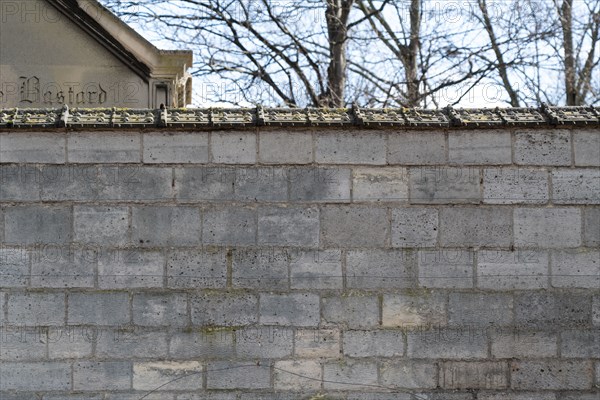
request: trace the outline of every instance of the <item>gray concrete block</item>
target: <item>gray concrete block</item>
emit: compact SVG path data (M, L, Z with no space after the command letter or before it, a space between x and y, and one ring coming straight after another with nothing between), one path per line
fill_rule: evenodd
M168 356L168 332L164 331L147 331L139 328L127 327L123 328L109 329L103 329L102 334L97 337L96 342L95 354L98 358L105 359L115 359L158 358L162 359Z
M321 388L322 374L321 364L315 360L284 360L274 362L274 390L304 392L313 390L317 391Z
M199 251L195 250L175 250L169 251L167 258L167 288L220 288L225 287L227 280L227 272L226 255L224 249L207 248Z
M270 365L258 365L254 362L213 362L208 364L207 369L207 389L265 389L271 387Z
M509 168L486 168L483 172L483 201L487 204L546 204L549 199L549 180L547 170L543 169Z
M212 162L222 164L255 164L257 154L256 140L256 134L253 132L248 133L240 132L211 132L211 150Z
M405 350L405 345L402 331L386 330L348 330L343 333L343 344L344 354L349 357L402 357Z
M573 132L573 137L575 160L575 166L585 166L600 167L600 134L596 131L592 130L588 131L577 131Z
M330 390L355 390L362 385L366 385L368 389L378 385L378 375L377 366L374 362L366 361L342 361L340 362L330 362L325 364L323 371L324 388Z
M515 133L514 154L514 160L517 165L541 165L550 166L571 165L571 143L569 131L555 131L550 132L536 131L519 131Z
M505 362L483 361L471 362L452 361L443 363L440 369L440 386L446 389L493 389L500 390L509 388L508 375L508 364Z
M72 240L72 213L70 207L60 206L18 206L4 208L4 241L10 244L25 245L46 243L44 244L58 244L67 243Z
M591 247L600 246L600 207L596 207L592 208L583 208L583 244Z
M110 293L80 292L68 294L68 309L67 324L74 324L99 325L122 325L130 322L129 303L129 297L127 293L117 292Z
M94 244L77 247L70 244L53 246L55 245L36 246L35 250L31 250L31 287L42 288L79 288L94 287L96 278L96 271L100 248Z
M417 361L411 360L409 361L393 361L385 362L380 368L381 382L383 386L390 387L396 387L406 389L435 389L437 386L437 366L435 363L426 361Z
M317 246L319 242L319 209L312 207L267 207L258 209L258 243L262 245L312 246Z
M198 390L202 389L203 366L199 361L186 361L182 362L176 361L154 361L152 362L141 362L133 364L133 389L143 391L152 391L157 390L162 392L172 390Z
M258 300L256 296L251 294L237 293L226 293L208 292L192 296L190 297L191 307L191 317L193 325L210 326L210 325L225 326L239 326L252 324L258 322Z
M286 131L270 132L259 132L259 162L269 164L307 164L311 162L313 158L312 132L308 131L298 131L294 130L293 132Z
M450 326L503 326L512 324L513 320L512 310L513 308L513 300L511 295L506 294L454 293L450 293L449 297L448 320Z
M538 329L546 329L552 327L566 327L576 325L583 328L590 325L592 312L591 305L592 300L590 296L581 294L571 293L533 292L523 292L515 295L514 303L515 325L530 327Z
M437 326L427 330L417 330L407 333L407 356L411 358L444 359L479 359L487 357L488 349L487 337L484 330L457 328L458 329L445 328Z
M136 207L132 208L132 242L144 247L167 246L190 246L200 244L201 228L200 212L198 208L177 206L179 207L158 206L154 207Z
M438 210L435 208L422 208L398 208L392 209L391 242L393 247L432 247L436 245L437 241L439 220L438 222Z
M122 390L131 389L132 371L132 366L130 362L124 361L81 361L73 363L73 390L93 390Z
M600 204L600 169L557 169L552 172L552 201L556 204L583 204L587 205Z
M98 199L110 201L146 201L151 202L172 200L174 196L172 184L173 176L171 168L163 167L133 166L121 166L108 166L98 167Z
M290 183L290 201L327 202L350 202L351 198L351 170L347 168L293 168L288 170Z
M449 162L457 164L512 164L511 151L511 132L495 130L493 131L467 131L449 132L448 136L449 156Z
M35 326L34 324L22 324L24 325L7 326L3 325L2 330L2 346L0 346L0 358L3 363L7 361L30 361L37 360L38 362L44 360L46 357L48 338L46 327Z
M140 293L134 295L132 304L133 322L135 325L146 326L168 326L175 327L188 325L187 300L187 295L180 293L166 292L168 293Z
M565 358L597 358L600 354L600 329L585 330L574 328L561 330L561 356Z
M588 250L558 251L553 251L551 256L552 284L553 287L571 288L584 288L600 290L600 250Z
M75 206L73 211L74 225L74 241L87 244L108 245L123 246L129 242L128 232L129 226L129 222L128 207L98 206Z
M321 244L327 246L338 246L342 247L351 246L356 246L379 247L387 244L389 233L389 223L386 209L362 206L346 207L329 206L322 209Z
M519 249L515 251L493 250L482 250L477 253L477 286L482 289L501 290L507 290L544 289L548 287L548 269L549 257L546 251Z
M501 392L478 392L478 399L483 400L556 400L557 398L555 393L541 392L524 392L505 391Z
M0 163L36 163L59 164L64 164L66 159L66 140L63 134L52 133L52 134L25 132L15 132L13 133L4 133L0 134Z
M0 287L6 288L25 287L29 285L30 281L30 256L29 251L22 247L8 248L0 247Z
M442 246L480 246L507 247L511 245L512 241L512 214L510 209L506 208L472 208L459 207L455 208L445 208L440 211L440 235L439 239Z
M65 295L62 293L13 293L8 296L7 307L7 320L9 324L24 325L36 325L40 326L63 325L65 322Z
M188 168L176 168L175 171L176 196L179 201L214 201L233 200L234 194L235 178L236 170L232 168L220 167L192 167Z
M516 208L513 215L514 221L514 242L516 246L543 248L578 247L581 243L581 210L573 208Z
M292 289L309 289L313 290L326 289L343 289L342 263L340 250L331 249L322 251L314 250L300 250L295 257L290 260L290 279Z
M280 202L288 200L288 171L282 168L268 167L260 168L236 168L235 178L234 199L240 201L250 201L254 202L259 201Z
M92 356L94 342L98 336L106 333L102 328L91 326L58 326L48 328L48 355L50 359L81 359L88 358Z
M351 329L364 328L372 328L379 325L379 303L376 296L360 295L354 295L350 296L334 296L322 298L322 309L323 325L327 326L332 324L339 325L343 325Z
M579 360L555 360L533 361L524 361L516 360L511 362L510 368L511 374L511 387L515 389L538 390L560 390L566 388L573 390L582 390L591 389L593 384L592 375L592 366L591 362Z
M308 293L276 294L261 293L260 297L260 323L266 325L272 325L295 326L305 327L318 326L320 322L319 295Z
M294 340L294 356L302 358L334 358L339 357L341 350L340 332L336 329L296 329Z
M294 334L292 329L259 326L257 327L249 328L236 331L236 358L264 359L271 358L284 358L292 355L294 344L293 342Z
M153 163L207 163L209 160L208 147L208 134L203 132L183 133L178 132L174 133L153 132L143 134L143 162L148 164Z
M414 167L409 169L410 189L410 202L413 204L477 204L481 201L480 184L480 169L475 167Z
M346 258L346 285L348 288L367 289L387 289L410 288L414 287L416 282L416 273L417 255L416 251L404 250L356 250L348 251Z
M401 131L389 135L388 163L392 164L415 165L425 165L442 164L446 162L447 158L446 154L447 150L445 135L441 132L424 132L420 131L412 132L407 132Z
M386 134L375 132L327 132L325 133L317 133L315 143L315 162L323 164L367 164L382 165L386 164Z
M72 132L67 136L68 156L68 160L72 163L138 163L141 161L140 142L140 133L111 132Z
M544 331L538 331L530 332L517 330L511 331L500 330L493 330L491 334L491 357L504 359L511 358L547 358L556 357L558 353L558 334Z
M176 331L171 335L169 343L169 351L170 357L180 360L203 358L201 359L225 359L233 357L235 352L234 333L232 330L225 330L208 328L200 331L187 330L181 331Z
M382 306L382 327L394 327L408 329L415 327L444 326L447 324L446 308L446 295L429 291L422 291L421 293L407 294L384 294Z
M64 362L33 362L29 363L11 362L4 362L0 371L0 389L9 391L12 390L24 392L27 391L46 391L71 390L71 367L70 363Z
M163 287L165 259L163 252L155 251L141 251L138 249L131 249L129 250L110 250L104 251L98 262L98 286L102 289L156 288Z
M40 201L41 189L40 183L41 177L41 172L39 167L31 165L0 165L0 201Z
M593 297L592 304L592 325L596 326L600 326L600 295L598 295Z
M232 283L233 287L275 290L286 290L289 286L289 276L288 265L290 257L289 252L284 249L275 248L271 249L265 248L238 248L231 251L232 259Z
M419 250L418 255L418 278L419 286L427 288L473 288L474 252L469 249L445 249L439 248L428 250Z
M405 168L392 167L382 168L368 167L370 168L354 168L352 171L352 197L354 202L370 201L377 202L399 202L408 203L408 170Z
M256 243L257 227L257 221L256 210L251 208L232 207L221 209L208 209L203 212L202 221L202 242L206 244L239 245L251 245Z
M94 165L76 165L72 164L67 166L59 165L44 165L39 168L39 176L36 178L39 184L40 190L40 196L42 200L51 201L83 201L98 200L100 189L111 184L108 180L104 179L101 184L98 167ZM119 183L116 179L112 184L113 186Z

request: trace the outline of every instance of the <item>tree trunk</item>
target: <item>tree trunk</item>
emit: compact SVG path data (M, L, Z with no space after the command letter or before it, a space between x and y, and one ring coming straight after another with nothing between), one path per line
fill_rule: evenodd
M406 56L405 57L405 73L407 84L407 102L410 107L419 107L421 98L420 97L418 73L418 60L420 48L421 7L421 0L411 0L410 17L410 38Z
M561 7L560 14L561 25L563 34L564 62L566 101L566 106L574 106L579 105L580 99L578 99L576 87L576 78L575 63L573 51L572 11L572 0L564 0Z
M327 79L327 91L322 97L320 106L339 107L344 107L346 76L346 43L348 38L347 33L347 24L352 5L354 0L327 0L326 16L326 20L328 32L330 60L328 68Z

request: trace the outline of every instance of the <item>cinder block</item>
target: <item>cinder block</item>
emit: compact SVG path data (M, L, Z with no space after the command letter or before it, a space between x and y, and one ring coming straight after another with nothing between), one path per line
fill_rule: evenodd
M548 269L549 257L547 251L518 249L515 251L493 250L482 250L477 253L477 286L482 289L501 290L505 290L544 289L548 287Z
M440 369L440 386L446 389L494 389L498 390L507 389L509 385L508 380L508 364L505 362L480 361L474 362L464 362L452 361L443 363Z
M98 199L110 201L146 201L151 202L172 200L174 195L172 186L173 174L171 168L161 167L137 166L121 166L108 166L98 167Z
M169 343L169 353L171 357L182 360L202 358L203 359L213 359L218 358L223 359L232 357L235 351L234 332L230 329L220 330L222 329L209 329L198 331L188 330L180 331L176 331L171 335Z
M68 294L68 309L67 324L74 324L101 325L123 325L130 322L129 307L129 297L127 293L118 292L108 293L98 293L78 292Z
M552 287L575 288L600 289L600 250L588 250L553 251L551 264L552 272Z
M99 173L98 167L94 165L81 165L71 164L69 165L44 165L39 168L39 175L35 178L39 184L40 190L40 196L42 200L51 201L95 201L99 199L99 191L109 185L117 186L120 182L116 179L112 182L106 179L101 180Z
M317 246L319 242L319 209L312 207L265 207L258 210L258 243L262 245L278 245L301 246Z
M512 312L513 306L513 301L512 296L507 294L475 293L450 293L449 298L448 321L450 326L502 326L512 324L513 320Z
M48 348L48 355L50 359L80 359L92 357L92 348L95 341L99 336L106 333L103 329L95 326L58 326L49 328L47 336Z
M368 390L372 390L374 386L378 386L378 375L377 366L374 362L364 361L339 361L337 362L329 362L324 365L323 376L323 385L325 389L332 390L356 390L361 385L365 385L364 389Z
M34 201L39 201L41 196L41 188L40 184L41 176L41 172L39 167L32 165L0 165L0 201L21 201L25 202Z
M379 325L379 306L377 296L340 296L324 297L322 300L322 307L323 324L327 326L336 325L343 325L351 329L364 328L370 328Z
M213 362L208 364L207 369L207 389L265 389L271 386L270 366L267 364L258 365L254 362Z
M511 151L511 136L510 132L497 130L491 131L481 131L449 132L448 136L449 156L449 162L457 164L512 164Z
M146 247L165 246L190 246L200 244L201 226L200 212L198 208L192 207L177 207L158 206L154 207L134 207L132 210L132 242Z
M44 391L71 390L71 364L66 362L31 362L27 363L15 362L3 362L0 372L0 380L2 390L29 391Z
M239 326L252 324L257 322L258 306L258 300L256 296L251 294L237 293L225 293L210 292L196 295L190 297L191 305L191 316L193 325L209 326L213 325L220 326Z
M321 202L350 202L351 198L351 170L348 168L293 168L288 170L290 183L290 201Z
M552 184L553 188L552 195L552 201L556 204L583 204L587 205L600 204L600 169L557 169L552 172Z
M203 211L202 230L202 242L206 244L239 245L251 245L256 243L257 227L256 209L236 207L230 207L223 209L211 209Z
M175 250L169 251L167 258L167 288L221 288L226 286L227 278L227 272L226 255L223 249L207 248L199 251L195 250Z
M60 206L17 206L4 208L4 242L11 244L23 245L38 244L56 244L69 243L72 239L72 215L70 207Z
M469 288L473 287L474 252L469 249L448 249L438 248L429 250L420 250L418 253L418 276L419 286L430 288Z
M517 165L533 165L556 166L571 165L571 143L569 131L562 131L554 130L550 132L536 131L519 131L515 133L514 154L514 160Z
M140 147L140 133L113 132L72 132L67 136L68 156L69 163L139 163L141 160Z
M327 246L338 246L342 247L351 246L379 247L385 245L388 239L389 231L389 222L386 209L361 206L347 207L329 206L322 209L321 244Z
M9 324L46 326L51 325L63 325L65 322L65 297L64 293L13 293L8 296L7 306L8 316L7 320Z
M582 328L590 325L592 311L591 306L592 301L591 296L574 293L532 292L523 292L515 295L514 303L515 325L530 327L538 329L546 329L552 327L569 327L575 325Z
M354 202L370 201L377 202L399 202L408 203L408 169L393 167L381 168L369 167L371 168L354 168L352 172L352 185L353 191L352 197Z
M168 334L165 330L161 331L147 331L139 328L127 327L122 328L110 329L104 329L101 335L96 338L96 354L99 358L108 359L113 359L117 358L124 359L147 358L158 358L162 359L166 357L168 352L168 347L167 340Z
M282 168L268 167L260 168L236 168L235 173L234 199L240 201L249 201L254 202L258 201L281 202L288 200L288 171Z
M343 283L341 250L331 249L322 251L314 250L299 250L290 261L290 279L292 289L309 289L313 290L326 289L342 289Z
M446 143L445 134L441 132L427 132L417 131L415 132L397 132L389 135L388 163L392 164L413 165L426 165L443 164L447 161L446 150L447 148Z
M261 163L270 164L307 164L311 162L313 158L313 150L312 133L309 131L294 131L292 132L287 131L269 132L259 132L259 159Z
M441 293L433 293L429 291L424 291L420 294L412 295L388 294L384 294L383 299L382 322L382 327L396 327L405 329L409 329L413 327L434 326L445 326L447 322L446 311L446 296Z
M542 248L577 247L581 245L581 210L573 208L516 208L513 215L514 221L514 242L516 246Z
M339 330L335 329L296 329L294 341L294 354L296 357L307 358L335 358L340 356L340 347L341 343Z
M163 287L165 261L163 252L155 251L141 251L137 249L129 250L108 250L103 253L98 262L98 286L103 289L155 288Z
M600 134L596 131L592 130L588 131L577 131L573 132L573 136L575 159L575 166L585 166L600 167Z
M584 228L583 237L584 245L586 246L593 247L600 246L600 207L595 207L591 208L583 208L583 222Z
M513 389L538 390L561 390L565 388L572 390L582 390L591 389L593 384L592 373L593 367L591 362L580 360L575 361L569 360L520 361L516 360L511 362L511 385Z
M0 134L0 163L36 163L59 164L64 164L66 159L66 140L64 135L55 133L50 134L38 133L14 132L16 133L4 133Z
M126 245L129 241L128 233L129 225L128 207L115 207L109 206L105 207L93 206L75 206L73 211L74 217L74 241L88 244L96 244L101 246L108 245L121 246Z
M111 390L124 390L131 389L132 371L132 366L130 362L124 361L81 361L73 363L73 390L100 390L104 391Z
M600 295L598 295L593 297L592 304L592 324L595 326L600 326Z
M209 161L208 146L208 134L203 132L183 133L172 133L154 132L143 134L143 162L148 164L155 163L159 164L164 163L170 164L175 163L206 163Z
M316 147L315 162L323 164L365 164L382 165L386 164L386 135L382 133L372 132L326 132L316 134L315 149Z
M290 257L289 252L284 249L278 248L237 248L231 250L232 266L232 284L234 287L276 290L287 290L289 286L289 276L288 265Z
M437 386L437 366L435 363L426 361L417 361L411 360L409 361L393 361L385 362L380 368L381 382L383 386L390 387L396 387L406 389L435 389Z
M183 326L188 325L187 304L187 296L182 293L177 293L169 292L167 293L143 293L135 294L133 298L133 322L135 325L148 326Z
M511 331L499 329L491 332L491 353L493 358L547 358L556 357L558 353L558 339L557 334L551 332L539 331L532 332L522 331L515 329Z
M549 199L549 182L548 173L546 169L506 168L486 168L483 172L483 201L487 204L546 204Z
M561 356L565 358L597 358L600 354L600 329L585 330L574 328L561 330Z
M432 247L436 245L437 241L439 220L438 222L438 210L435 208L396 208L392 210L391 241L393 247Z
M256 161L257 146L256 148L256 133L232 132L212 132L210 140L212 162L222 164L254 164Z
M478 392L478 399L483 400L556 400L557 398L555 393L541 392L521 392L506 391L502 392Z
M3 364L7 361L31 361L36 360L39 362L46 358L48 338L46 327L35 326L35 324L27 324L11 326L2 325L2 345L0 348L0 358ZM0 382L0 389L2 387Z
M225 167L190 167L188 168L175 168L175 180L176 198L180 201L186 202L191 201L218 201L233 200L234 193L236 169Z
M507 247L511 245L512 241L512 231L511 210L507 208L492 208L459 207L455 208L443 208L440 212L440 235L439 239L442 246L480 246Z
M300 326L303 327L318 326L320 321L319 296L314 294L306 293L278 294L268 294L264 293L260 295L260 323L266 325Z
M82 247L77 247L70 244L52 246L51 245L37 246L30 252L31 258L31 286L42 288L76 288L95 287L96 269L99 255L100 247L94 244L86 245Z
M30 274L29 270L30 260L30 253L26 248L22 247L8 248L0 247L0 287L6 288L25 287L29 285L30 281Z
M261 359L284 358L292 355L294 344L293 342L294 334L292 329L272 327L266 327L258 326L243 329L236 331L236 358Z
M410 189L410 204L477 204L481 201L480 184L480 169L476 167L414 167L409 169Z
M372 330L368 331L362 330L348 330L343 333L343 344L344 354L349 357L402 357L405 349L404 337L402 331L386 330Z
M320 390L322 378L321 364L315 360L286 360L274 362L274 390L281 390L303 392L310 390Z
M416 280L416 251L406 250L382 250L374 249L372 250L356 250L348 251L346 258L346 284L348 288L369 289L377 289L384 288L388 289L405 288L411 288L415 286Z
M485 330L481 329L468 329L462 328L452 329L436 327L428 330L417 330L407 333L407 356L411 358L444 359L477 359L486 358L488 350L487 336Z
M158 391L181 390L197 390L202 389L202 383L203 367L201 363L197 361L187 361L183 362L171 361L161 361L157 362L148 362L134 363L133 368L133 390L149 391L160 390Z

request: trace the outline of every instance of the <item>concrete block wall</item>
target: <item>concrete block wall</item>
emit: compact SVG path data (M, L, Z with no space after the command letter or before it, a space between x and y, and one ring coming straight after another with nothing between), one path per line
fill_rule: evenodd
M0 399L85 400L225 400L320 399L359 400L592 400L600 395L600 130L576 127L572 129L424 130L362 130L271 128L216 132L114 131L2 131L0 140Z

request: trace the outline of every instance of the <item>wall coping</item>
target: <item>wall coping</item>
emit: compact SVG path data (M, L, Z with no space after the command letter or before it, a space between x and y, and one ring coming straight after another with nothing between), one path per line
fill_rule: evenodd
M220 128L242 128L263 126L310 127L348 127L352 126L374 128L380 127L419 128L480 128L573 126L600 127L600 109L592 106L580 107L554 107L543 105L538 108L478 108L468 109L447 107L442 109L390 108L381 109L352 107L336 109L322 108L306 108L302 109L257 107L251 108L126 109L119 108L71 109L66 105L60 108L48 109L28 109L22 108L0 109L0 129L39 128L93 128L97 129L118 128L180 128L185 129Z

